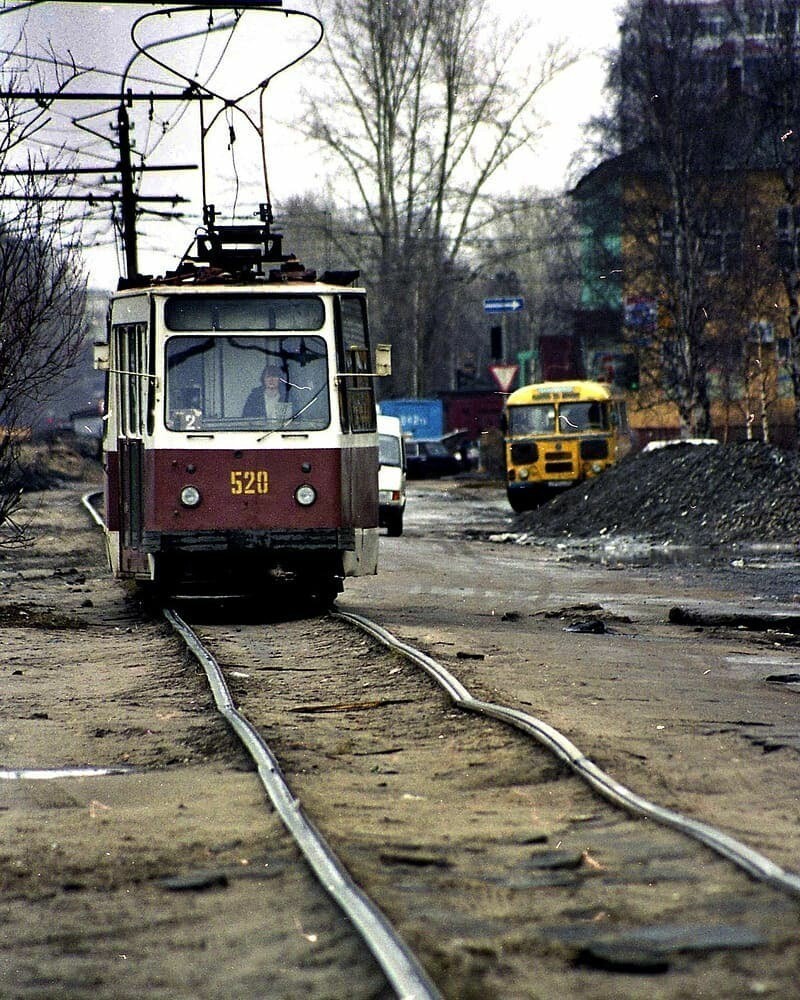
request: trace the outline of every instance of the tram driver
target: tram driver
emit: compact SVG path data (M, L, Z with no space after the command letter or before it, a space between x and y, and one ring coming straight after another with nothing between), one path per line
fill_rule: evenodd
M245 403L242 414L243 418L251 418L264 419L267 424L284 425L290 421L292 416L292 405L288 397L288 383L279 364L274 361L268 361L262 371L259 384L250 393Z

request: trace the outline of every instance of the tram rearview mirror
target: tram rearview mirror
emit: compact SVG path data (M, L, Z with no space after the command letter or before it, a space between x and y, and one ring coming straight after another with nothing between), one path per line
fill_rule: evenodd
M94 370L108 371L110 367L110 361L109 348L108 344L102 343L94 343L93 354Z
M391 375L392 368L391 353L391 344L377 344L375 351L376 374L379 376L387 376Z

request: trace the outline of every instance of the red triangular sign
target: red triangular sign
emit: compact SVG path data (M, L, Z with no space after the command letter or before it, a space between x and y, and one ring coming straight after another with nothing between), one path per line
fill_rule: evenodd
M519 371L519 364L493 364L489 366L489 370L496 383L502 392L508 392Z

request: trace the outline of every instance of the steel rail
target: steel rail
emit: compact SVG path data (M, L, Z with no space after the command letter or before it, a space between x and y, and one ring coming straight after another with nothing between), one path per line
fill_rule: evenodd
M385 916L354 882L319 832L305 814L299 801L292 793L276 759L258 731L235 706L223 674L216 661L187 623L174 610L164 608L164 617L183 639L203 668L212 691L217 708L237 735L255 762L259 776L273 805L321 884L358 932L401 1000L441 1000L441 996L414 955ZM96 491L84 495L80 500L97 526L105 528L104 520L92 502L103 493Z
M276 810L322 885L359 933L401 1000L441 1000L441 996L411 951L385 916L354 882L319 832L305 814L299 801L292 793L276 759L258 731L235 706L228 687L219 665L188 624L172 609L164 608L164 617L181 636L204 669L218 709L238 736L256 764L260 778Z
M525 732L544 746L603 798L637 816L646 817L696 840L730 861L757 880L792 895L800 896L800 875L786 870L759 852L712 826L651 802L619 783L588 758L561 732L543 721L519 710L475 698L459 680L433 658L400 639L381 626L359 614L337 610L332 616L358 627L389 648L400 652L423 669L447 692L455 705L462 709L497 719Z
M102 516L92 502L93 498L98 498L103 496L103 491L92 491L81 496L81 503L88 512L97 526L104 529L105 523Z

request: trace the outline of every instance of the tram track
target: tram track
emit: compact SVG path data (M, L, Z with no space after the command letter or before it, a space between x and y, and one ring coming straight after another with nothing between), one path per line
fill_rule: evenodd
M497 719L517 728L544 746L560 761L565 764L601 797L635 815L654 820L698 841L729 860L751 876L791 895L800 897L800 876L783 868L759 852L712 826L652 802L616 781L588 758L560 731L528 713L475 698L453 674L428 655L395 637L392 633L363 616L351 613L338 613L339 619L351 622L389 647L402 653L432 676L459 708Z
M399 1000L440 1000L441 996L412 951L377 907L356 885L290 790L276 758L260 733L237 708L222 670L214 657L175 608L162 608L164 617L201 665L212 693L217 710L232 729L255 764L260 779L279 817L319 883L357 932L380 968ZM97 505L102 494L92 493L82 496L82 504L97 526L102 527L103 521Z
M669 997L710 988L725 961L743 963L746 952L775 952L785 946L796 920L797 877L723 834L715 846L716 832L689 816L681 830L682 817L638 798L601 771L568 740L541 720L474 695L455 674L362 616L341 612L322 618L246 622L233 610L218 622L213 614L191 624L221 665L217 703L252 720L255 744L275 747L258 769L286 781L286 790L278 793L290 818L307 812L341 860L331 879L351 880L366 915L350 922L378 925L381 934L399 930L399 972L387 972L388 958L375 958L398 996L507 997L569 981L572 996L610 996L596 978L597 968L612 974L616 998L640 995L630 973L669 972L670 983L659 995ZM606 808L595 803L601 789L611 801Z
M216 706L242 742L255 763L261 780L275 808L318 879L359 933L401 1000L437 1000L440 995L415 956L377 907L358 888L292 794L275 757L259 732L235 706L223 673L215 659L194 632L174 609L164 608L164 615L202 665L214 696Z
M463 996L468 982L486 988L498 972L478 957L483 947L499 956L530 913L506 911L500 921L475 900L490 885L514 892L558 885L595 899L608 870L635 897L640 891L642 858L669 869L668 880L695 886L694 920L667 921L675 948L708 947L710 951L756 947L761 931L715 920L713 909L720 894L752 899L752 879L788 895L788 913L799 889L796 876L719 830L644 800L606 775L555 729L525 713L474 698L460 680L425 653L405 643L363 616L338 612L313 622L313 634L305 645L316 650L310 664L297 657L308 622L283 622L273 627L202 624L203 646L218 647L238 685L237 696L260 731L275 733L290 783L322 828L330 831L335 850L366 892L383 905L420 952L420 962L434 969L445 996ZM527 827L517 797L561 780L565 767L591 791L583 794L561 787L560 793L574 796L578 831L586 815L597 825L587 843L605 846L574 849L585 834L573 830L557 839L543 835L538 824ZM496 820L475 816L479 832L456 831L447 817L465 790L454 774L476 765L476 748L487 746L479 765L488 816L516 813ZM670 963L658 948L643 951L634 932L636 959L624 934L616 943L616 960L642 971L660 970ZM572 961L598 963L608 942L592 940L572 953ZM406 756L409 739L429 744L405 768L362 763L376 758L395 763ZM329 660L319 649L359 649L353 628L372 640L355 658L340 654ZM428 932L424 928L433 899L456 900L447 916L440 912ZM398 652L437 683L419 690L420 676L416 669L398 675ZM450 979L453 937L465 965L455 990ZM451 802L442 797L439 816L430 789L444 773ZM436 719L420 733L402 731L411 714ZM611 806L609 813L587 813L587 801L600 794ZM397 772L413 791L386 796ZM461 733L470 715L483 716L478 735ZM420 910L402 898L408 891L427 900ZM531 739L555 759L556 771L531 744ZM290 737L283 728L291 718L303 720ZM674 835L697 842L695 848L675 846ZM445 764L454 748L463 761L451 768ZM391 872L400 873L401 891L389 887ZM292 663L283 667L257 660L259 655ZM641 820L656 821L666 831L639 827ZM335 773L346 759L350 773L343 781ZM323 696L319 686L335 689L339 701ZM518 733L508 742L501 733L508 724ZM290 687L277 680L287 674L300 679ZM457 712L442 708L441 688ZM702 854L708 848L720 859L713 865ZM688 945L685 934L696 934L702 945ZM492 944L477 945L478 927ZM500 759L493 787L490 761ZM620 820L620 807L639 820ZM378 643L390 650L389 659L375 650ZM477 785L468 780L474 810ZM527 845L528 860L520 863L519 849ZM360 665L362 656L371 664L367 675ZM444 724L449 732L430 733ZM530 774L523 773L531 756ZM369 814L379 812L382 824Z

